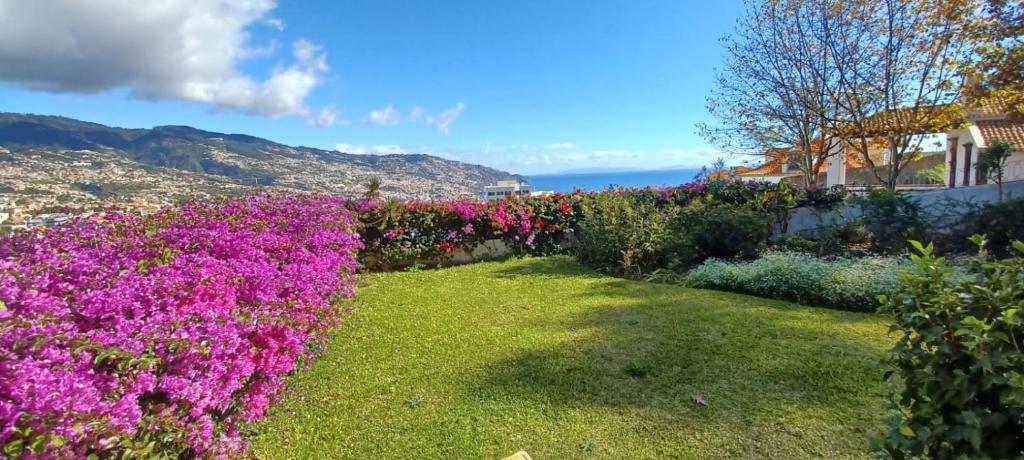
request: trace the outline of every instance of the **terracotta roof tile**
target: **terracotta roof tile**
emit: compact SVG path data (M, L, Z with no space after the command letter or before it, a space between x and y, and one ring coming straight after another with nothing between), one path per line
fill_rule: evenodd
M982 135L986 144L990 144L996 141L1000 141L1008 143L1014 146L1016 150L1024 150L1024 122L1001 119L999 120L979 120L975 123Z
M968 118L975 118L1004 117L1007 112L1007 107L1005 102L1001 100L986 100L967 109Z
M779 175L782 174L782 164L776 161L770 160L764 164L753 168L743 173L738 173L738 175L743 176Z
M943 104L934 106L906 107L877 113L863 120L861 130L851 124L842 130L852 133L859 132L868 136L877 136L887 134L897 126L917 125L919 134L926 134L944 132L961 124L963 120L959 117L952 121L948 120L948 115L956 115L956 111L960 110L959 106L954 104Z

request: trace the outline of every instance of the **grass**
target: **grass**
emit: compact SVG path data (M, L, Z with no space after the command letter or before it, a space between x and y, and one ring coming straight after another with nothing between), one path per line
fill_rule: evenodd
M611 458L868 458L867 436L879 426L883 408L880 358L891 343L882 316L818 309L742 295L623 280L594 274L564 256L483 263L444 270L366 275L355 310L334 335L325 354L290 381L290 394L249 435L258 458L467 458L498 459L524 449L536 459Z

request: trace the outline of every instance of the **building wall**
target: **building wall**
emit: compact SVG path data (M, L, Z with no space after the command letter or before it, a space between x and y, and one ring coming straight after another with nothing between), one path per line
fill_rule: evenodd
M937 229L949 229L961 219L964 212L970 209L973 205L998 201L998 187L992 184L978 186L906 192L920 205L926 219L931 227ZM815 236L824 228L836 226L852 220L861 215L861 207L851 204L845 204L835 210L821 210L810 207L806 207L794 209L790 216L788 230L791 234ZM1004 195L1006 199L1015 198L1024 198L1024 180L1006 181L1004 183Z
M831 155L827 160L826 177L826 186L830 187L836 185L845 185L846 181L846 166L845 157L846 159L845 148L841 145L835 145Z
M988 145L976 127L971 126L964 129L952 131L947 134L947 150L946 154L947 176L946 186L952 188L970 186L979 185L979 178L983 183L994 183L987 177L979 177L978 164L979 156ZM1013 153L1006 163L1003 182L1024 180L1024 150ZM964 167L969 149L970 167ZM950 169L954 170L950 174Z

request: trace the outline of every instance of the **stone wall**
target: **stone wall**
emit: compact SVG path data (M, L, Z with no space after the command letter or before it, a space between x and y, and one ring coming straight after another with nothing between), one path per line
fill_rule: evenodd
M998 187L994 184L978 186L907 192L920 204L927 221L939 231L956 224L961 216L970 209L971 205L998 201ZM791 235L816 236L821 229L843 224L861 215L861 209L855 205L847 204L835 210L825 210L807 207L793 210L789 218L788 231ZM1004 182L1003 187L1005 198L1024 198L1024 181Z

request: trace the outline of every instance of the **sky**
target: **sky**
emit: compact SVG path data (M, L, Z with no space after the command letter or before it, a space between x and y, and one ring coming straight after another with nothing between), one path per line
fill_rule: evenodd
M740 1L643 0L394 1L198 0L173 2L128 0L0 0L0 111L61 115L120 127L139 128L174 124L221 132L250 134L282 143L365 154L427 153L524 174L538 174L585 168L629 167L634 168L701 167L719 156L696 132L695 124L709 118L703 104L723 52L717 40L730 30L741 9Z

